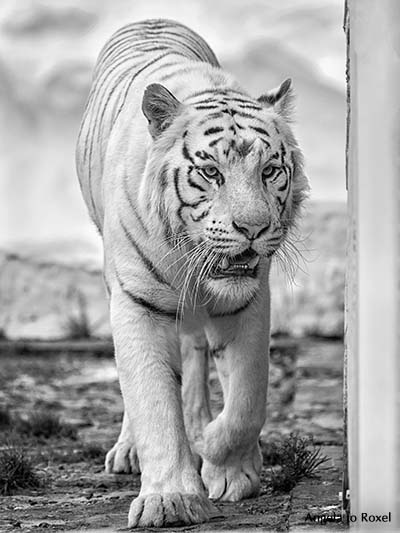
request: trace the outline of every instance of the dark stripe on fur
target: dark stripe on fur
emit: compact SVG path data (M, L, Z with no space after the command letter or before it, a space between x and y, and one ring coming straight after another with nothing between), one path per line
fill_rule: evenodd
M133 204L127 188L127 176L124 176L123 181L123 187L125 195L127 199L132 212L137 219L142 229L146 235L148 235L148 231L146 226L145 226L144 222Z
M162 202L165 195L165 191L167 187L168 183L167 165L164 165L160 173L159 179L160 183L160 192L161 200ZM162 212L162 209L158 210Z
M198 157L203 160L211 160L215 161L215 158L210 154L209 154L203 150L204 151L198 151L194 154Z
M281 192L285 191L289 183L289 181L290 180L286 179L284 184L277 188L279 189L276 189L280 192Z
M235 110L233 113L235 115L239 117L245 118L253 120L260 120L260 118L249 113L238 111Z
M126 288L117 271L116 274L117 280L123 292L136 304L144 308L148 311L158 316L175 320L176 319L177 311L172 311L163 309L139 296L133 294L130 290Z
M207 115L206 117L199 121L198 125L199 127L205 124L210 122L213 119L221 119L222 117L222 110L217 111L219 112L214 112Z
M260 140L268 147L266 148L271 148L271 144L266 140L260 137Z
M228 99L231 101L236 102L240 104L252 106L255 109L262 111L262 106L258 105L252 101L248 99L238 97L234 97L232 96Z
M172 319L176 320L176 312L167 311L144 299L133 294L129 291L122 287L122 289L130 298L133 302L140 306L145 308L153 314L163 317Z
M194 165L195 163L188 150L186 143L184 141L182 148L182 154L184 158L188 160Z
M212 127L204 131L204 135L208 136L216 133L220 133L224 131L224 128L222 127Z
M268 137L270 137L270 134L263 128L256 126L249 125L249 128L259 133Z
M225 238L211 237L209 235L209 240L215 242L237 242L236 239L229 238Z
M217 105L218 103L218 102L215 98L209 97L211 98L206 98L202 100L196 102L195 106L200 105Z
M197 110L208 110L217 109L220 107L217 105L212 105L208 104L210 105L196 105L195 108Z
M224 137L217 137L219 138L215 139L209 143L209 147L211 148L224 139Z
M241 109L245 109L259 111L263 110L261 108L251 104L239 104L239 108Z
M170 286L168 282L164 279L160 272L159 272L151 261L144 253L136 242L131 234L121 219L120 220L120 224L123 230L126 237L137 253L146 267L156 280L160 283L164 285Z
M181 204L179 208L178 209L177 214L180 220L185 224L185 222L182 217L182 212L183 208L188 207L196 208L197 207L202 203L208 199L206 197L202 198L196 202L192 204L185 201L182 196L179 187L179 179L180 175L179 168L175 168L174 171L174 183L175 189L178 199Z
M206 189L205 189L195 182L194 182L190 176L189 175L188 182L190 186L199 190L202 192L206 192Z

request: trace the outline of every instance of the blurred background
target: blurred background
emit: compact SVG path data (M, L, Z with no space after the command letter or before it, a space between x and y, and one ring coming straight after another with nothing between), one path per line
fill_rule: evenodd
M345 126L345 41L342 28L343 8L342 0L188 0L184 2L154 0L2 0L0 7L0 126L2 130L0 148L0 335L7 339L55 339L109 336L109 328L106 302L101 273L101 241L88 217L75 174L74 153L78 128L91 82L91 75L97 55L104 43L115 30L129 22L150 17L175 19L190 26L208 41L225 69L233 73L255 97L291 77L297 96L295 130L304 153L312 190L297 245L304 258L299 260L295 284L290 284L287 276L274 269L272 280L273 294L273 332L295 336L313 335L340 337L343 332L343 305L346 197L344 168Z
M123 406L113 355L107 305L102 276L102 246L81 197L74 162L75 144L97 54L113 32L128 22L153 17L175 19L190 26L208 41L225 69L232 72L256 98L288 77L292 78L297 98L295 130L304 153L312 190L297 237L298 258L292 258L295 281L276 264L271 274L273 335L268 397L268 418L261 435L264 457L261 498L239 504L221 504L224 518L220 518L221 529L250 526L276 531L295 530L310 509L340 513L338 495L342 487L343 402L342 397L344 282L346 234L345 145L345 40L342 28L343 0L102 0L0 0L0 495L10 495L0 510L0 531L48 531L49 527L73 529L125 526L130 499L139 491L139 477L106 475L103 471L104 456L119 434ZM307 479L293 489L293 473L286 457L297 458L294 447L310 440L320 447L329 459L322 467L321 477ZM211 360L209 385L214 416L221 410L224 398ZM272 468L289 472L290 483L283 495ZM286 456L278 457L273 445L282 441ZM32 472L30 478L16 479L18 471ZM10 479L3 474L11 464ZM297 432L308 436L299 440Z

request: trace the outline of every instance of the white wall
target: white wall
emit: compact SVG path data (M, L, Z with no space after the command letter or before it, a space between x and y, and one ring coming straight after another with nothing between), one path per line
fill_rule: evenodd
M399 291L400 271L399 257L400 239L399 225L400 205L399 157L400 147L400 2L396 0L349 0L349 50L351 99L350 108L349 181L350 229L348 273L349 281L347 306L348 310L349 434L350 491L351 513L359 519L353 525L364 531L370 527L373 531L400 530L399 500L400 492L399 402L400 388ZM391 524L361 523L362 512L379 515L391 513Z

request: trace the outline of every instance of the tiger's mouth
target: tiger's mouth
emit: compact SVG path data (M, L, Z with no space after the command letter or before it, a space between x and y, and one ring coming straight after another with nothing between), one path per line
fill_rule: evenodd
M225 256L215 268L211 271L210 276L212 278L241 277L245 276L250 277L256 277L257 273L257 268L259 263L260 257L253 249L250 248L235 256Z

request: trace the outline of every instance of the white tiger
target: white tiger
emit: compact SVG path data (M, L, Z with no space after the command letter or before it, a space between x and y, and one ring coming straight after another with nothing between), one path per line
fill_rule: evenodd
M197 34L179 23L165 20L150 20L125 26L114 34L100 53L77 144L77 169L85 202L104 240L104 271L110 299L111 320L117 365L125 409L120 439L106 457L107 471L141 471L141 491L130 507L129 527L145 527L206 522L212 512L211 499L234 501L258 494L261 457L258 440L266 415L270 305L268 279L271 260L296 218L307 189L301 154L288 122L291 100L290 79L258 99L251 98L230 75L223 71L210 48ZM224 396L223 411L213 420L210 411L208 393L208 353L214 357ZM180 386L183 366L183 413Z

